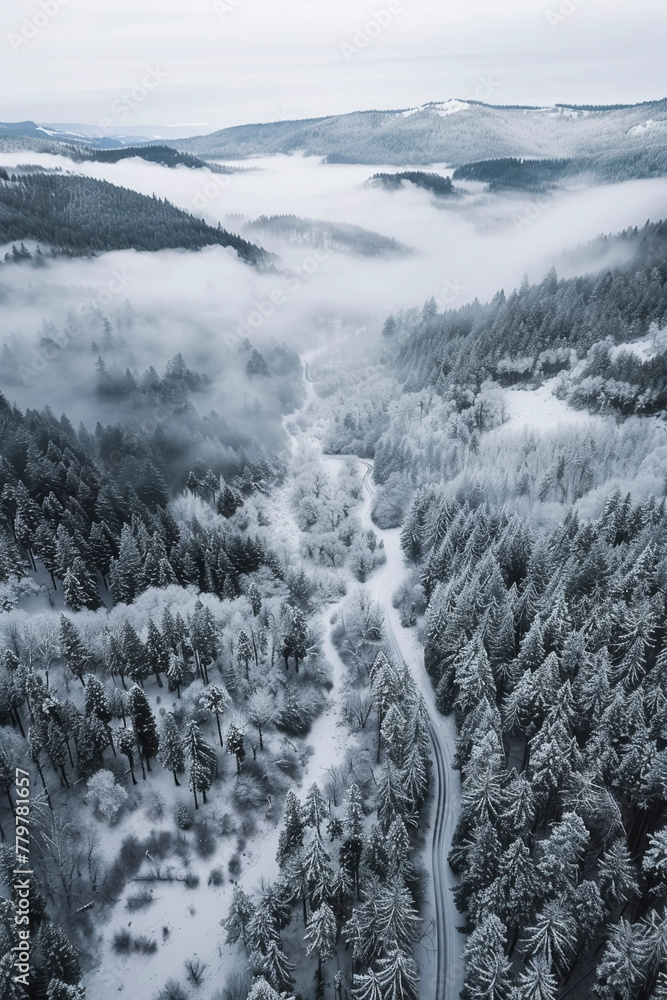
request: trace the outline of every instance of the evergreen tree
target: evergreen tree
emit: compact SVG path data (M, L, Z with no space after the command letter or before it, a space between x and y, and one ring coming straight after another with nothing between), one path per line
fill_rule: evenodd
M84 675L92 668L91 658L74 624L62 613L60 619L60 632L59 636L61 649L67 666L75 677L80 680L81 684L85 687Z
M237 768L237 776L240 774L241 768L246 756L245 745L245 739L243 729L235 724L231 724L228 730L227 739L226 754L235 756Z
M278 851L276 857L277 862L281 870L285 867L289 860L300 852L303 846L304 829L305 825L302 807L295 793L290 790L286 795L283 822L283 828L280 833Z
M150 759L156 755L159 747L159 740L156 721L154 717L147 697L142 688L135 684L129 691L128 702L128 707L138 748L146 763L147 770L151 771Z
M151 618L149 619L148 626L148 633L145 647L145 651L148 661L157 681L159 687L162 687L161 674L168 671L170 659L168 647L161 633Z
M321 790L315 782L310 788L307 794L303 812L304 820L307 825L315 828L317 832L317 836L320 837L320 828L326 817L329 811L325 800Z
M133 785L137 784L134 768L138 750L136 742L136 738L133 730L126 727L116 729L116 744L120 753L127 757Z
M239 886L235 884L229 914L221 923L226 931L226 943L235 944L242 938L244 945L248 946L247 933L248 924L255 912L255 907L249 898Z
M204 740L196 723L192 720L186 728L183 738L183 745L187 767L189 774L189 786L194 795L195 809L199 808L197 797L197 791L201 792L205 804L206 800L206 791L210 789L214 775L217 771L217 756L213 747Z
M204 707L215 715L219 737L220 747L223 748L223 741L220 723L220 715L226 711L231 704L231 698L223 685L219 684L214 684L207 688L205 692L202 700Z
M169 712L164 717L159 740L158 761L161 766L173 774L175 785L179 787L178 775L183 773L185 769L185 756L182 739L173 713Z

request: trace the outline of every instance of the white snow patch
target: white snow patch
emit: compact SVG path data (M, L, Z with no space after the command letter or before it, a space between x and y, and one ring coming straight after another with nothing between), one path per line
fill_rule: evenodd
M655 128L664 128L667 124L666 120L661 120L657 121L652 119L646 121L635 126L630 129L628 134L642 134L648 130Z
M655 349L656 345L654 337L647 337L638 341L616 345L611 349L610 354L612 360L624 353L629 353L637 356L640 360L645 361L655 354Z
M503 425L490 432L497 435L526 430L537 430L544 432L565 427L581 427L592 422L602 422L601 418L583 411L575 410L568 406L566 402L557 398L552 392L561 380L557 377L548 380L540 387L532 390L516 389L505 390L504 396L505 400L507 419Z
M400 116L407 118L419 113L429 113L444 117L466 110L470 109L470 104L456 99L451 99L447 101L439 104L429 104L407 110L400 113Z

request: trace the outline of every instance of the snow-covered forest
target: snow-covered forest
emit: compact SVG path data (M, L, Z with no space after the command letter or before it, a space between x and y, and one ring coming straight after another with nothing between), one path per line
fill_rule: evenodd
M452 168L406 169L266 156L247 170L143 146L139 156L15 145L0 153L0 309L0 996L9 1000L347 1000L660 1000L667 995L667 440L667 226L664 182L659 178L581 189L567 159L490 158ZM29 842L30 990L16 982L15 832ZM218 192L192 215L192 184ZM17 767L29 777L29 813L17 792Z

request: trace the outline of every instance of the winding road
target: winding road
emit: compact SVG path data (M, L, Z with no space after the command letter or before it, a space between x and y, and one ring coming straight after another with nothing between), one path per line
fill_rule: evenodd
M421 995L436 1000L457 1000L463 981L463 937L457 928L462 920L455 907L452 892L457 880L447 861L460 809L460 784L458 774L452 766L456 737L453 719L443 717L436 709L433 687L423 665L423 651L413 630L406 630L400 625L399 612L392 606L392 597L407 572L400 544L400 529L380 530L371 522L371 508L375 493L372 477L373 465L372 460L356 459L365 470L363 478L365 497L360 513L363 529L373 529L378 537L383 540L387 561L372 574L365 585L384 610L387 636L397 659L408 664L429 711L429 729L434 759L431 839L431 903L435 920L435 940L431 948L425 944L420 960L422 978ZM321 455L324 465L334 466L351 456ZM305 377L309 381L309 370L305 367Z

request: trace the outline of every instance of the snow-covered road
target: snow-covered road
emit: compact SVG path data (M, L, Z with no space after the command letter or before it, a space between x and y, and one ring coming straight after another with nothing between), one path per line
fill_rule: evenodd
M371 509L375 491L372 479L373 464L371 460L357 459L364 470L364 501L358 512L364 530L373 529L384 544L387 561L372 574L365 586L384 611L387 635L397 658L408 664L428 708L434 761L432 826L430 831L432 867L431 907L435 917L436 937L434 947L424 947L419 957L422 976L421 996L438 1000L457 1000L463 981L463 937L457 929L461 919L454 905L452 890L457 882L447 860L459 813L460 801L460 783L458 774L452 767L456 737L453 718L445 718L436 709L434 691L423 662L423 651L413 631L400 626L399 611L392 606L392 598L407 570L400 544L400 529L380 531L371 521ZM348 460L350 456L322 455L323 464L334 474L342 461Z

